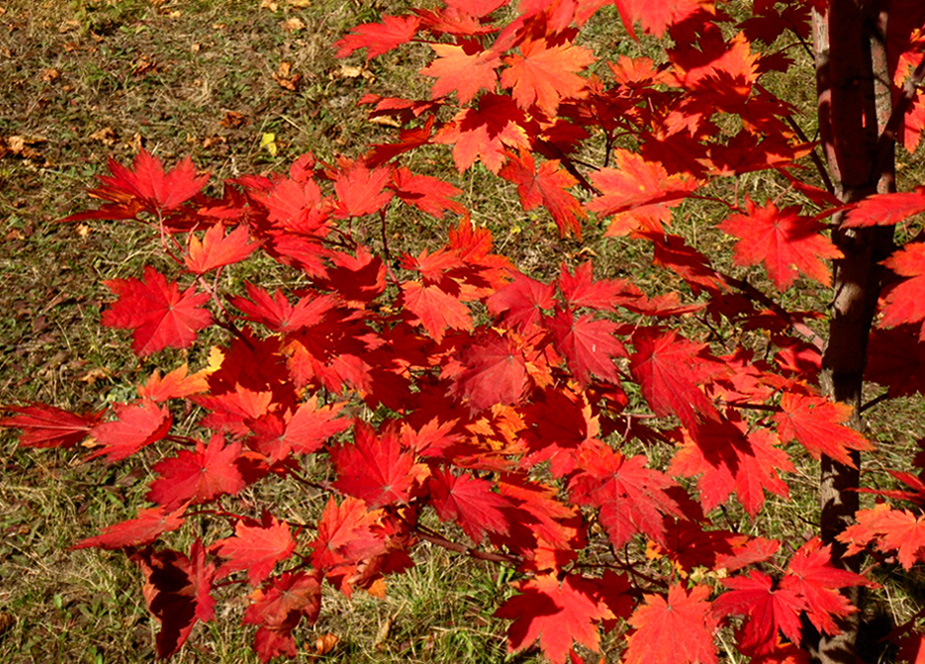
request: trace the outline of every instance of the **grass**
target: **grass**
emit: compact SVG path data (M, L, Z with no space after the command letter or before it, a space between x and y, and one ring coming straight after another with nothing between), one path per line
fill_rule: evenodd
M82 411L125 398L142 370L120 333L99 327L99 310L109 296L102 280L135 275L152 256L146 233L126 224L58 224L54 221L88 206L85 191L110 155L124 163L143 145L169 163L188 154L217 178L284 169L307 149L326 160L360 154L365 144L388 141L392 130L369 122L355 103L363 93L403 94L426 85L415 76L425 51L389 55L355 70L335 60L330 45L353 25L378 18L378 3L317 0L307 9L279 0L274 10L255 0L70 0L9 0L0 11L0 151L0 269L0 403L39 400ZM120 553L66 550L76 540L133 514L146 490L147 468L139 461L114 467L82 462L78 452L19 453L10 432L0 432L0 662L139 662L153 659L156 624L145 610L137 568ZM298 660L379 664L386 662L533 662L537 651L508 655L501 624L490 613L510 593L503 570L425 544L416 549L416 568L391 579L384 600L359 594L351 601L326 589L320 621L298 633L303 648ZM557 237L546 213L524 216L514 191L477 167L457 179L475 221L490 226L500 250L514 254L523 271L548 278L563 260L573 265L596 253L609 276L631 277L651 294L666 284L640 243L623 238L583 243ZM247 601L229 594L216 623L201 625L175 661L203 663L256 662L249 646L254 631L239 625ZM802 457L791 483L801 501L768 500L772 507L754 523L733 506L726 517L744 530L793 536L811 532L816 466ZM900 462L923 432L922 401L909 399L873 410L868 421L872 436ZM441 245L447 229L412 216L389 218L395 251ZM614 40L615 11L607 10L589 27L590 41L629 55L654 54L651 41ZM697 205L675 216L681 232L702 234L698 246L719 247L729 240L712 231L716 210ZM454 171L447 149L423 149L410 157L414 170L444 174ZM909 616L923 600L922 579L905 582L890 598L891 608ZM773 198L785 190L778 182L770 193L764 176L745 176L739 190ZM272 78L284 62L302 77L296 90L288 90ZM319 497L301 494L291 509L320 512ZM316 641L332 634L338 643L321 657L313 654ZM267 500L283 501L286 487L277 487ZM617 661L618 649L605 643L608 661Z

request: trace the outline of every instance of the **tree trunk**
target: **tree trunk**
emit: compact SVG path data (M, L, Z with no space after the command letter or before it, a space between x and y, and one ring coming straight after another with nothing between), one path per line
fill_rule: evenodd
M820 138L836 195L844 202L855 202L873 194L895 191L894 139L880 140L891 115L892 103L885 37L891 0L831 0L827 12L814 14L813 21L817 79ZM832 239L844 256L835 262L834 290L826 348L823 357L822 388L831 398L854 408L850 426L862 431L860 411L868 338L881 287L883 268L878 264L888 256L893 246L893 227L854 229L841 228L844 214L834 216ZM858 494L860 455L853 453L854 468L823 457L820 488L822 541L832 546L834 563L858 572L860 557L844 557L844 547L834 539L851 521L860 504ZM858 613L841 623L842 635L821 637L813 660L826 664L857 662ZM845 592L853 604L858 604L858 588Z

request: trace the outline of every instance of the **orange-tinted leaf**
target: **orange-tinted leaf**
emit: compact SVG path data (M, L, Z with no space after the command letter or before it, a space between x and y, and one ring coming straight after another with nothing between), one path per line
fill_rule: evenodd
M210 299L209 293L196 293L193 285L181 294L176 282L167 282L166 278L151 266L146 266L143 279L115 279L102 282L119 298L108 310L103 312L102 321L105 326L134 330L132 348L137 355L144 357L167 347L188 348L195 340L199 330L211 324L212 318L210 313L200 307Z
M829 239L819 233L826 227L820 223L809 218L800 216L796 205L779 210L771 200L761 209L752 200L746 200L747 214L731 216L718 226L721 230L740 239L735 248L735 263L746 266L763 263L769 275L779 290L784 291L792 284L799 272L824 285L830 285L831 274L824 260L839 258L842 254Z
M868 544L872 544L880 551L886 553L896 551L899 562L907 570L918 562L925 560L925 516L918 516L907 510L894 510L888 503L879 503L872 509L858 511L855 516L857 523L850 526L837 536L838 540L849 545L845 555L852 555L864 549Z
M187 254L183 257L188 269L197 274L203 274L219 267L239 262L251 254L257 245L249 242L250 234L248 227L242 224L226 236L223 224L219 223L207 230L201 242L193 232L189 234Z
M705 586L695 585L688 591L681 585L673 585L666 596L645 594L645 603L637 608L629 619L629 623L635 630L627 639L627 648L624 654L625 664L649 664L654 661L663 664L715 664L717 660L713 640L713 632L716 626L708 599L711 590Z
M187 397L208 390L208 381L203 371L192 374L188 374L188 365L184 364L162 377L156 368L144 385L138 387L138 393L139 397L157 402L163 402L172 399Z
M917 187L914 192L905 192L878 194L866 198L861 201L851 210L846 215L843 226L848 227L885 226L899 223L911 216L925 211L925 187Z
M524 41L520 46L520 53L505 57L505 63L509 66L502 72L501 85L512 90L512 96L520 108L526 110L534 104L550 116L555 116L560 100L564 98L581 98L586 81L577 74L596 60L591 51L568 42L551 45L545 39Z
M888 328L907 323L918 323L925 320L925 243L915 242L906 245L892 254L883 264L897 274L907 278L889 289L886 295L879 326ZM920 340L925 341L925 326L920 333Z
M455 91L460 105L464 105L473 99L480 90L485 89L493 92L498 80L496 70L501 64L498 54L492 50L484 51L476 46L472 48L448 44L429 44L438 57L419 73L437 78L432 87L432 98L437 98Z
M581 239L581 219L586 218L586 214L577 199L567 190L578 182L572 175L560 167L558 159L542 163L537 171L533 157L530 153L522 151L519 156L512 155L499 174L506 179L516 184L522 207L526 212L542 205L546 207L558 227L561 236L574 234L577 239Z
M409 281L402 284L406 309L417 317L417 321L422 325L427 333L438 343L442 341L447 329L466 330L472 329L472 321L469 309L458 297L447 293L438 286L434 285L425 285L418 281Z
M334 188L338 198L338 202L335 208L335 215L339 218L358 217L377 212L385 208L392 197L392 192L385 188L391 176L391 169L384 167L370 169L360 162L356 162L345 167L335 178Z
M379 523L381 511L368 511L365 501L348 496L339 507L332 496L328 501L318 525L318 537L308 545L313 549L312 562L319 570L327 571L342 565L351 565L381 554L385 551L385 544L382 537L373 532L373 528Z
M416 34L420 21L416 16L397 17L383 14L381 23L369 23L354 27L348 35L335 42L334 47L338 49L335 55L339 58L346 57L358 49L367 48L367 61L385 53L411 40Z
M462 111L449 123L440 129L433 138L433 143L454 145L453 155L458 171L463 173L479 159L492 173L499 173L508 153L507 148L520 149L528 148L530 144L527 133L523 127L526 122L524 115L509 97L487 93L479 98L478 109L469 108Z
M862 434L843 424L851 415L851 406L833 402L825 398L786 392L782 396L780 406L782 411L771 418L776 422L781 439L785 442L795 440L802 445L816 458L824 454L842 463L853 466L848 450L868 450L873 448Z
M459 214L463 214L465 209L462 205L449 199L462 193L460 189L435 177L414 174L406 168L400 167L395 170L391 186L401 201L439 219L443 219L445 210Z

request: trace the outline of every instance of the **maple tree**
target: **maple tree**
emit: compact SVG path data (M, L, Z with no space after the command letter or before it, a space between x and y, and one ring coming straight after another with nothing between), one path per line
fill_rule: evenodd
M129 167L113 162L92 195L106 203L68 218L133 220L151 227L173 269L103 282L116 298L102 314L103 325L132 331L132 350L140 357L204 346L203 331L215 329L204 365L151 372L133 401L78 415L45 404L9 405L0 425L21 430L22 447L85 447L109 464L140 456L153 462L148 508L73 546L124 550L142 570L145 601L161 625L156 647L163 658L178 652L198 621L214 621L216 596L241 585L250 596L243 623L257 626L254 648L263 661L296 653L297 627L319 619L324 584L346 594L387 592L387 577L414 566L413 550L422 540L514 569L513 595L494 611L508 621L510 651L537 646L551 662L581 661L576 644L595 652L611 633L625 662L717 662L716 634L726 629L737 652L761 662L855 662L860 588L877 589L878 569L909 568L925 560L925 452L861 489L861 453L878 455L861 422L864 380L881 390L878 400L921 393L923 345L923 245L910 218L925 210L925 189L895 193L895 150L916 151L925 121L925 4L911 0L754 0L748 11L710 0L448 0L355 28L334 45L340 58L364 49L369 60L403 47L427 49L430 99L363 98L374 116L390 116L404 126L393 143L371 146L363 158L324 163L304 154L284 174L238 176L212 196L189 159L169 169L144 150ZM448 145L460 173L479 164L513 188L524 210L546 209L562 235L622 237L650 249L665 290L599 274L601 266L568 258L545 274L527 274L494 250L491 232L473 223L453 184L401 165L402 155L429 145ZM790 500L794 458L804 452L822 462L819 536L787 543L754 534L769 500ZM444 245L399 256L360 240L360 223L381 224L412 209L450 225ZM612 6L630 37L660 44L662 60L597 53L582 40L586 25ZM235 498L246 486L287 481L326 496L302 522ZM797 109L772 91L772 81L812 59L818 83L818 139L806 138ZM694 199L716 205L715 235L729 238L731 273L676 230ZM224 270L257 254L290 268L293 281L285 290L221 278ZM918 612L886 636L910 662L925 646ZM756 171L776 185L777 197L738 191L743 176ZM174 549L186 529L205 522L212 539ZM306 473L307 458L326 461L332 480ZM173 416L183 404L198 416L192 425ZM877 494L874 507L860 509L862 492ZM718 516L741 512L743 527ZM815 296L818 310L793 305ZM780 297L800 285L803 299ZM862 551L875 563L862 573Z

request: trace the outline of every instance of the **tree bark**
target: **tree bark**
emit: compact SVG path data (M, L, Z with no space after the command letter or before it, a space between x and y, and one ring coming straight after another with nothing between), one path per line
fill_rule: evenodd
M825 158L838 199L846 203L855 202L873 194L895 191L895 140L884 135L892 110L891 76L886 57L886 28L891 0L831 0L826 11L813 14L820 136ZM827 342L822 361L821 387L831 398L854 408L850 426L863 430L860 409L868 340L883 277L881 263L893 248L893 227L854 229L842 228L844 213L834 216L832 239L843 255L834 265L835 276ZM821 534L824 543L832 546L834 564L858 572L860 557L844 557L845 548L834 538L850 524L859 506L858 493L860 454L852 453L854 468L823 457L820 486ZM857 661L859 614L854 614L841 623L842 635L821 637L813 653L814 661L826 664L845 664ZM857 606L859 594L855 587L845 594Z

